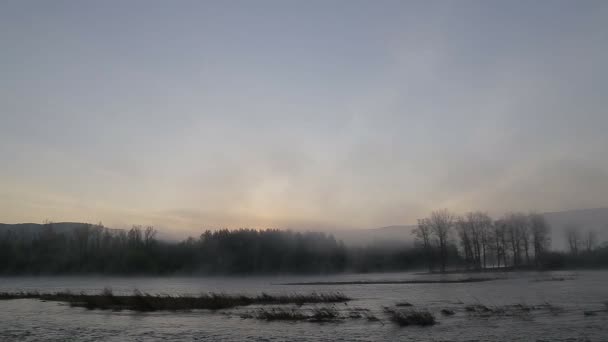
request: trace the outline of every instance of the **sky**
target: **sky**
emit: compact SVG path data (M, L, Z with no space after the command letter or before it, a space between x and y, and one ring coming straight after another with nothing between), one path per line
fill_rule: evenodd
M185 1L28 1L2 0L0 8L0 222L85 221L123 228L132 224L151 224L180 236L212 227L263 227L305 229L367 228L414 223L434 209L447 208L457 213L480 209L496 217L507 211L554 211L608 206L608 1Z

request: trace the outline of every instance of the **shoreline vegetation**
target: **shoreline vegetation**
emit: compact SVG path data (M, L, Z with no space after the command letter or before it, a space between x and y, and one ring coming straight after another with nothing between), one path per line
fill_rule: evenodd
M264 293L256 296L237 295L210 293L197 296L177 295L154 295L135 290L132 295L114 295L110 289L104 289L100 294L93 294L62 292L51 293L29 292L0 292L0 300L33 299L50 302L63 302L72 307L84 308L90 310L106 310L117 311L128 310L138 312L209 310L214 313L219 310L232 309L255 306L254 310L222 311L218 312L228 318L235 316L244 319L252 319L268 321L310 322L317 323L356 320L381 323L390 322L401 327L412 326L431 326L439 323L436 314L445 320L454 316L465 317L469 319L510 318L530 319L533 314L557 316L572 310L546 302L535 305L522 303L488 306L478 302L470 304L457 303L448 307L437 307L433 308L419 307L405 301L397 302L392 306L385 306L378 310L347 305L353 299L340 292L282 295L272 295ZM608 302L604 302L598 307L585 309L580 312L583 316L592 316L608 314Z
M347 246L330 234L272 229L247 229L206 231L197 238L191 237L180 242L163 241L156 238L157 232L153 227L134 226L129 230L108 229L101 224L61 223L47 223L26 229L13 228L0 230L0 275L243 275L312 274L395 272L427 269L429 273L446 273L501 272L532 270L595 269L608 267L608 243L598 243L596 234L589 232L585 235L576 227L567 230L570 252L558 252L550 249L551 228L540 214L510 213L495 221L483 212L473 212L458 216L446 210L439 210L420 220L413 232L415 244L387 244L375 243L365 246Z
M232 295L217 293L202 294L198 296L175 296L144 293L136 289L132 295L116 295L109 289L104 289L100 294L92 294L64 292L49 293L31 292L6 292L0 293L0 300L29 299L35 299L46 301L66 302L73 307L80 307L91 309L111 310L115 311L130 310L144 312L163 311L198 310L200 309L217 310L243 306L262 305L293 304L297 305L327 303L343 303L353 300L339 292L283 295L271 295L264 293L258 296Z

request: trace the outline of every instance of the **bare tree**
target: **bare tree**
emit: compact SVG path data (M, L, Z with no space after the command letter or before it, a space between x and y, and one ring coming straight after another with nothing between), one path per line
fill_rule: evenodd
M586 250L588 253L590 252L596 247L597 243L597 235L596 231L592 230L589 230L586 235L585 238L585 246Z
M481 269L487 267L487 257L490 246L492 222L491 218L486 213L480 212L470 212L465 215L465 217L458 217L456 225L458 229L459 236L465 252L465 259L469 260L474 264L476 269Z
M479 237L480 245L480 257L478 262L480 266L487 267L487 258L488 250L490 246L491 235L490 233L492 228L493 222L487 213L477 212L473 214L473 219L475 223L477 233Z
M497 267L501 267L501 260L502 258L504 268L507 266L507 249L506 230L506 226L504 220L498 220L494 222L493 227L494 227L493 232L494 249Z
M461 246L463 251L467 269L472 265L475 265L475 260L474 256L472 243L471 238L471 231L469 223L466 219L462 217L457 218L456 226L457 232L460 240Z
M518 242L519 238L518 225L514 222L516 221L515 214L506 214L503 220L505 227L505 234L508 241L509 241L511 250L513 255L512 258L512 265L515 267L519 265L519 247Z
M549 249L551 240L550 237L550 232L551 228L545 219L541 214L533 213L529 215L530 228L532 236L532 241L534 253L535 262L538 267L544 253Z
M566 236L571 254L576 255L578 254L580 246L582 245L582 241L580 229L581 228L574 224L568 224L565 230Z
M528 250L529 246L529 237L528 220L526 215L519 213L509 213L504 216L503 220L505 225L507 239L509 242L513 258L513 266L516 267L521 265L522 261L522 251L527 255L527 259L529 259L529 254Z
M439 250L440 266L440 271L445 272L447 263L448 251L448 241L450 233L454 225L455 220L455 216L446 209L445 209L432 212L428 220L433 237Z
M433 250L431 242L431 235L432 233L430 223L428 218L418 219L418 226L412 232L416 237L417 241L421 244L426 254L429 272L433 272Z
M127 232L128 243L133 246L137 246L141 245L143 241L142 236L142 226L140 225L133 225L131 229Z
M519 233L520 243L524 251L526 259L526 264L529 265L531 264L530 252L530 248L531 242L530 244L531 232L529 218L525 216L521 218L520 225L520 229Z
M154 240L157 233L153 226L147 226L144 231L144 243L146 246L150 246Z

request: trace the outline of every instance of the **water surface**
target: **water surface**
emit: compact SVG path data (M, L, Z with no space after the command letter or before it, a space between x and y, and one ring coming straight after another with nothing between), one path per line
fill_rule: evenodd
M531 341L608 341L608 312L601 312L608 297L608 271L579 271L575 272L484 274L483 277L501 277L505 279L475 283L395 284L281 285L287 283L441 279L454 279L481 276L477 275L423 275L412 273L369 274L361 275L248 277L0 277L0 291L36 290L46 292L65 291L96 293L109 286L116 293L131 294L134 289L157 294L185 294L194 295L205 292L239 293L256 295L261 293L280 294L340 291L355 299L347 304L338 304L339 309L366 308L375 313L381 321L350 320L326 323L296 322L269 322L240 318L239 314L252 308L240 308L216 311L138 313L129 311L117 312L74 308L62 303L23 299L19 300L0 301L0 340L41 341L122 341L126 340L143 341L241 341L245 340L264 341L367 341L390 340L413 341L496 341L512 340ZM397 327L386 319L381 308L403 301L413 304L414 308L427 309L436 315L439 323L430 327ZM512 317L499 316L485 317L474 316L464 310L465 305L479 303L489 306L517 304L538 305L548 302L564 309L558 314L542 310ZM444 307L456 311L455 316L445 317L439 313ZM583 311L599 311L595 316L584 316ZM537 281L564 277L564 281Z

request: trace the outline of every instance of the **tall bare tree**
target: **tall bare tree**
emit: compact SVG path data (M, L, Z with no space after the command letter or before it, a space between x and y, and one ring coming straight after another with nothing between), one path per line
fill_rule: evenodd
M586 233L585 238L585 242L584 240L586 250L588 253L590 252L596 247L597 243L597 235L596 231L592 230L590 230Z
M472 242L471 239L471 231L469 223L464 217L458 217L456 221L456 228L464 256L465 262L468 270L471 266L475 266L475 261Z
M487 258L490 247L492 220L486 213L480 212L471 212L462 217L458 217L456 224L459 235L465 254L465 259L470 260L477 270L487 267Z
M494 249L497 267L501 267L501 260L504 267L508 266L507 265L507 253L508 247L506 233L506 222L502 219L494 222L493 227L494 227L493 232Z
M147 226L144 231L144 243L146 246L150 246L153 242L157 234L157 232L154 228L153 226Z
M447 263L448 253L448 245L450 233L454 226L455 220L455 216L446 209L433 211L428 219L428 222L432 235L439 250L440 268L440 272L445 272Z
M432 272L434 264L433 261L433 247L431 242L432 234L430 223L428 218L418 219L418 225L412 232L416 237L417 240L421 245L424 250L426 255L429 272Z
M539 266L543 256L550 246L551 241L550 234L551 229L550 226L542 215L535 213L529 215L530 228L531 232L534 255L536 265Z
M526 215L519 213L509 213L504 216L503 220L505 225L507 238L509 242L512 253L513 266L516 267L522 265L522 253L527 254L527 260L529 263L529 238L528 219Z
M525 216L521 218L520 225L520 244L522 247L525 254L526 260L526 265L531 265L530 249L531 241L531 230L530 225L529 216Z
M566 226L565 232L571 254L576 255L578 254L582 243L581 231L580 227L575 224L571 223Z

